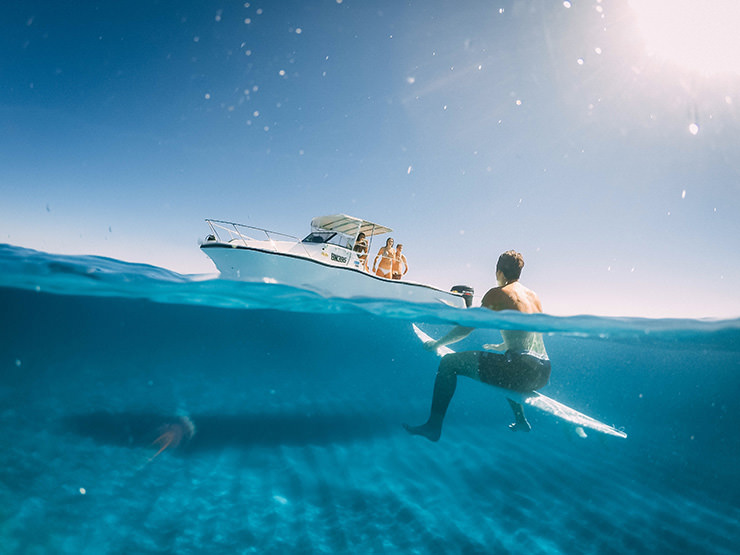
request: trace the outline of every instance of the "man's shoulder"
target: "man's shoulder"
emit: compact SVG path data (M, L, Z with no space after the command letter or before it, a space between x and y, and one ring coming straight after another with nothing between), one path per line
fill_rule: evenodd
M500 287L493 287L484 296L482 300L482 306L495 310L501 310L507 308L511 300L509 294Z
M484 296L484 298L490 296L502 295L506 294L503 291L502 287L497 286L492 288L488 290Z

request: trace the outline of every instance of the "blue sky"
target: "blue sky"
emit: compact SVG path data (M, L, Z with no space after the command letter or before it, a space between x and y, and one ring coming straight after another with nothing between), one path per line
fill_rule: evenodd
M740 317L740 67L709 74L655 50L638 11L625 2L468 1L169 2L127 2L5 2L0 9L0 241L50 252L101 255L164 266L186 274L216 271L197 245L208 230L203 218L225 219L304 236L312 216L342 212L394 227L393 238L403 243L411 268L408 278L444 287L468 282L480 296L492 285L497 254L514 247L526 260L522 281L538 292L548 313L641 316ZM660 15L669 22L678 15L667 8Z

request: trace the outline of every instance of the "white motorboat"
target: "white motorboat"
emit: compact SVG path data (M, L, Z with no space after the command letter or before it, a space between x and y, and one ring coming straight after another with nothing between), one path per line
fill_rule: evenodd
M211 232L200 245L204 253L211 258L223 278L242 281L279 283L311 290L328 297L353 298L382 298L424 303L443 303L457 307L465 307L467 299L472 300L472 289L458 285L449 292L432 286L408 281L383 278L368 272L365 258L370 252L358 252L353 248L362 232L370 243L373 237L390 232L390 228L361 219L341 214L314 218L311 222L311 232L303 239L261 228L226 221L207 219Z

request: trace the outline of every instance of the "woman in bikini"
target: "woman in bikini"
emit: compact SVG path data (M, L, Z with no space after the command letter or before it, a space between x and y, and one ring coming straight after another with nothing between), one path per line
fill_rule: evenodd
M393 248L394 241L392 238L388 238L384 247L381 247L377 254L373 263L373 271L378 276L390 279L392 274L393 262L395 258L395 251ZM376 263L378 262L378 258L380 258L380 262L377 266L377 271L376 268Z
M353 250L358 253L358 257L362 264L363 269L367 272L368 245L365 233L361 232L358 235L354 245Z

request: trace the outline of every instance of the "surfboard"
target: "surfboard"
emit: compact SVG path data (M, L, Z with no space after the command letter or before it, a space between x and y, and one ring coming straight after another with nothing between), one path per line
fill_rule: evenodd
M576 433L581 437L587 437L584 428L604 434L622 438L627 438L626 433L575 410L535 391L524 393L515 392L490 385L501 394L525 405L530 406L556 417L575 426ZM420 329L416 324L412 324L415 335L424 343L434 339ZM441 346L436 349L437 356L442 357L455 352L447 346Z

